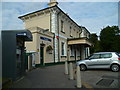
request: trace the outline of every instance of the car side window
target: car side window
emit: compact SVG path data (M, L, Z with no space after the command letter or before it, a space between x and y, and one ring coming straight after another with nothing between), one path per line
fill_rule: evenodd
M99 59L100 58L100 54L95 54L91 56L90 59Z
M111 58L112 56L112 54L111 53L107 53L105 54L101 54L101 58Z

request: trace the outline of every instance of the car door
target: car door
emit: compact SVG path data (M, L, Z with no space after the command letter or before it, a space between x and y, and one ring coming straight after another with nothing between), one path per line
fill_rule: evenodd
M87 60L87 63L86 61L88 68L97 68L97 62L100 57L100 54L94 54L88 59L90 60Z
M99 67L100 68L109 68L110 66L111 61L112 59L111 60L112 54L110 53L105 53L100 55L100 60L99 58L97 63Z

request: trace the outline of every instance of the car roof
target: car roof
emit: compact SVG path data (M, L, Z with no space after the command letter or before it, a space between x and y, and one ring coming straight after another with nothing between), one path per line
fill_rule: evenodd
M98 52L93 54L100 54L111 53L117 53L115 52Z

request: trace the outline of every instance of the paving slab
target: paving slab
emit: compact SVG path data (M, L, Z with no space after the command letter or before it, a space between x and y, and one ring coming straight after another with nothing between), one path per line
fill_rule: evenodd
M11 87L14 88L77 88L75 87L76 85L76 80L69 80L69 75L65 75L64 72L65 68L64 70L64 64L62 65L56 65L52 66L44 67L37 68L29 72L27 72L25 76L20 80L14 83L15 84ZM110 70L88 70L86 71L81 71L82 88L86 88L90 89L97 88L118 88L118 81L119 77L118 76L120 72L113 72ZM107 79L112 80L110 79L114 80L111 85L107 86L103 86L98 84L97 86L97 84L100 80L104 79L102 80L106 79L105 80Z
M64 65L54 65L56 66L51 66L39 68L37 68L29 72L27 72L27 73L22 80L20 80L15 83L14 84L12 87L13 88L77 88L75 87L76 83L76 80L69 80L69 76L64 74Z

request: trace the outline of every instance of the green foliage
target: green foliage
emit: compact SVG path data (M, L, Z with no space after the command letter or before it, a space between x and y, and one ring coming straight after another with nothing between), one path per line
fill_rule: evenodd
M95 34L91 34L90 36L90 40L92 43L93 44L90 48L90 52L91 54L97 52L101 51L105 52L110 51L119 52L120 54L120 31L118 27L119 26L110 26L112 27L108 26L104 28L103 28L100 33L100 40L98 40L98 36Z
M120 52L120 36L119 33L120 35L120 31L118 27L119 26L111 26L113 27L108 26L106 27L101 30L100 37L100 41L101 51L111 51Z
M90 52L91 54L96 52L100 51L100 46L98 38L98 37L95 33L90 35L90 40L92 43L93 44L90 48Z

